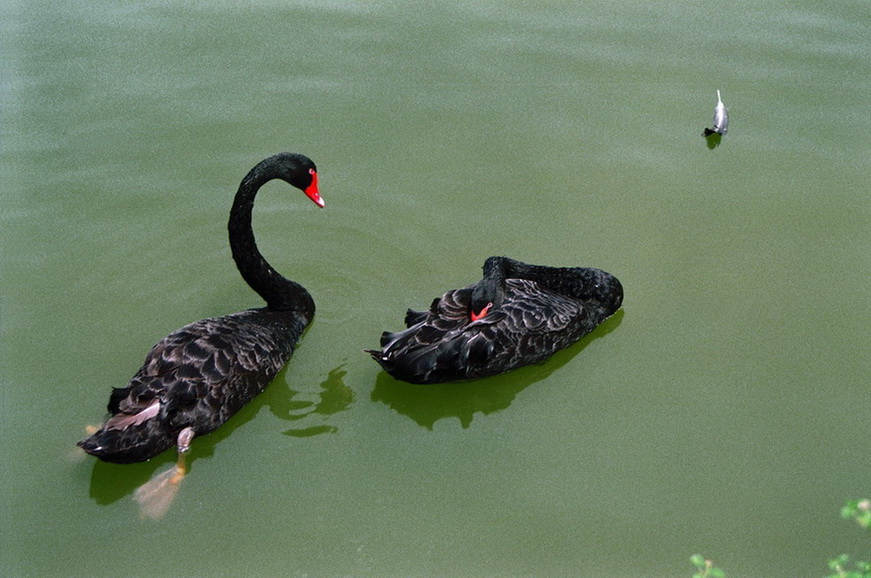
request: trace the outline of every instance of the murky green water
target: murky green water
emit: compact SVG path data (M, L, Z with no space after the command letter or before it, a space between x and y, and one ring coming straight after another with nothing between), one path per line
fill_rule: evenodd
M689 6L684 2L358 2L19 2L2 8L2 358L3 488L2 575L17 575L690 576L689 555L702 552L733 576L820 576L841 551L871 560L870 537L837 516L843 502L869 495L871 205L868 104L871 13L865 0L830 3L760 1ZM267 391L217 433L195 441L190 474L161 520L142 519L133 491L173 463L170 452L145 464L115 467L73 452L86 424L99 422L111 387L125 385L154 341L189 321L261 305L234 270L226 240L225 220L239 179L261 158L282 150L305 152L319 165L324 211L277 183L266 187L254 211L261 248L277 269L307 286L319 311L290 364ZM625 309L588 338L545 364L472 384L422 388L391 381L361 350L376 345L381 330L399 328L406 306L423 307L444 290L476 281L485 258L495 253L540 264L600 266L620 277L626 289ZM709 150L699 133L711 121L718 88L730 110L731 129L719 148Z

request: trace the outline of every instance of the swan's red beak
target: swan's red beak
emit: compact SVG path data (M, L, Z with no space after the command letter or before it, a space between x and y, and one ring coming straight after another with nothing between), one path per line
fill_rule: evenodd
M322 208L326 205L320 196L318 188L318 178L317 173L314 169L310 169L309 171L312 177L312 181L310 185L304 189L304 193L316 204Z
M473 311L469 314L472 322L476 321L486 316L489 312L491 307L492 307L492 303L488 303L480 312L476 313Z

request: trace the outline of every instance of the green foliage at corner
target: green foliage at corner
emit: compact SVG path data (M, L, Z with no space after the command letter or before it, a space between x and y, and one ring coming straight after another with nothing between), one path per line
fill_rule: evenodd
M860 561L854 562L851 569L849 562L849 555L843 554L829 561L829 568L835 572L826 578L871 578L871 563Z
M871 528L871 500L865 499L863 500L855 500L847 502L841 510L841 516L846 519L854 519L859 525L865 529Z
M863 561L852 561L846 553L828 561L829 569L835 573L830 574L825 578L871 578L871 563ZM841 510L841 516L845 519L851 519L864 529L871 529L871 499L848 501ZM723 570L715 566L712 561L699 554L694 554L689 560L696 567L696 571L691 578L725 578L726 574Z
M863 561L856 561L851 563L850 558L847 554L843 554L829 561L829 568L835 572L826 578L871 578L871 563ZM852 519L865 530L871 527L871 499L848 501L841 510L841 516L845 519Z
M713 565L713 561L706 559L701 555L698 554L691 556L690 560L696 567L697 571L693 574L693 578L725 578L726 574L723 570Z

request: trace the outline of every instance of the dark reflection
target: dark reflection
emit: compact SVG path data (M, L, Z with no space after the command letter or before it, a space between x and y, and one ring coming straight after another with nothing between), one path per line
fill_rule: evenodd
M321 390L317 395L317 401L293 400L300 392L294 391L288 387L286 392L278 398L272 400L269 406L272 413L283 420L292 421L302 420L310 416L321 423L314 425L305 425L288 429L283 434L296 437L309 437L323 433L334 433L338 431L336 426L325 423L328 417L347 409L353 401L353 391L344 384L344 376L348 373L344 370L345 362L329 372L327 378L320 383Z
M507 408L519 392L536 382L543 379L569 362L594 340L604 337L620 325L625 311L621 309L597 328L597 329L574 345L555 354L543 364L524 367L502 375L466 382L425 385L415 385L396 380L383 371L379 373L371 397L373 401L380 401L400 413L409 417L425 428L432 429L436 421L444 418L457 417L465 429L471 425L474 414L479 412L485 415Z
M146 462L131 464L116 464L95 460L91 478L90 495L95 502L102 505L108 505L132 493L135 489L148 481L157 469L168 463L175 463L176 452L174 448Z
M140 507L140 514L145 517L158 519L166 513L181 485L184 478L189 478L195 469L193 463L202 458L211 458L218 443L231 435L236 429L250 420L266 405L272 413L283 420L301 420L309 416L319 417L321 423L288 430L283 434L298 437L308 437L324 433L333 433L338 430L335 426L325 423L329 416L347 409L353 400L353 394L343 381L345 373L343 364L330 371L327 377L321 384L321 391L317 393L317 401L294 401L294 397L301 393L291 389L285 378L286 366L276 377L274 382L216 431L204 436L195 438L186 457L186 477L179 476L175 446L146 462L130 464L115 464L95 460L90 483L90 496L97 504L108 505L132 494Z
M711 150L716 149L721 143L722 139L722 135L716 132L710 131L707 128L704 134L706 142L707 147Z

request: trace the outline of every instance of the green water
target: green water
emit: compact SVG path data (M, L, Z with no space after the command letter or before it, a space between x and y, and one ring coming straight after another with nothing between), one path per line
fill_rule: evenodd
M701 552L733 576L823 576L829 559L843 552L871 560L871 537L837 515L845 500L869 496L871 202L869 198L871 11L866 1L709 3L563 2L64 2L35 0L2 7L2 171L0 187L3 496L0 571L3 575L560 576L690 576L689 556ZM290 363L266 392L217 432L194 442L190 470L164 517L143 518L133 492L173 463L171 452L140 465L107 465L73 451L86 426L100 421L111 387L125 385L154 341L190 321L261 305L236 272L227 247L225 222L239 179L260 159L283 150L304 152L318 163L324 211L281 183L266 186L255 208L255 230L262 250L277 269L308 287L319 311ZM406 307L424 307L441 292L476 281L485 257L496 254L553 266L597 266L619 276L627 292L623 310L591 336L539 366L470 384L425 388L394 382L366 354L383 330L400 328ZM718 88L730 110L730 131L717 149L709 149L699 133L711 122Z

